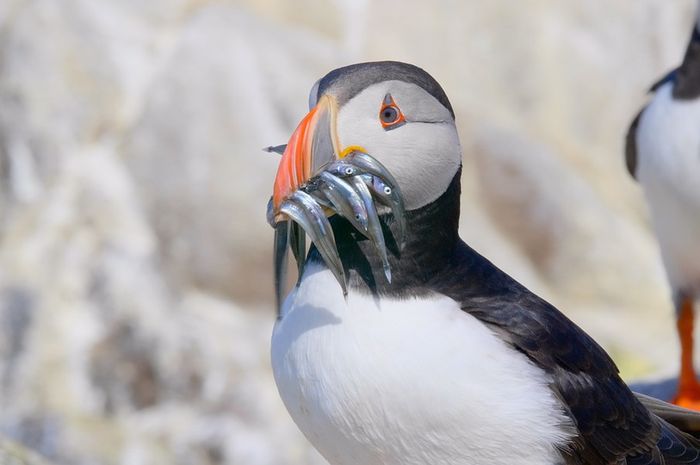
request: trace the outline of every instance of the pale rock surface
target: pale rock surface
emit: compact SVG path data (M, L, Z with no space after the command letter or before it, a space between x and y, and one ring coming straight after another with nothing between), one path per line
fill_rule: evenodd
M50 465L50 463L37 454L14 442L1 438L0 439L0 465Z
M442 83L455 107L464 150L462 235L479 251L562 309L596 337L618 361L626 376L675 373L676 350L668 291L640 192L624 170L622 144L627 125L644 101L647 87L681 59L692 20L694 1L638 0L634 2L555 0L434 2L173 0L98 2L87 0L0 0L0 434L17 440L59 464L180 464L311 465L324 463L293 425L279 400L269 369L269 339L274 319L270 265L272 232L265 222L265 208L278 159L261 151L262 146L284 143L305 112L308 90L316 79L336 66L369 59L398 59L422 65Z

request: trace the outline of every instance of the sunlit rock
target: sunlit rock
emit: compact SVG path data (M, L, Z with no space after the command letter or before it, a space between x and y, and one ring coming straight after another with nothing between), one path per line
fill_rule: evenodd
M645 100L647 86L682 58L695 1L639 0L635 2L506 0L453 2L446 6L412 0L400 4L350 0L287 2L169 0L102 2L87 0L0 0L0 433L30 447L56 464L168 465L172 464L319 465L324 463L294 427L279 399L268 367L269 337L274 320L271 271L271 230L264 219L277 159L260 148L284 142L306 111L307 94L315 79L339 65L370 59L399 59L422 65L442 83L455 108L464 151L462 234L477 250L557 305L605 345L627 375L674 374L676 363L672 310L657 250L638 188L625 172L621 145L628 122ZM0 461L10 460L5 442L0 441Z

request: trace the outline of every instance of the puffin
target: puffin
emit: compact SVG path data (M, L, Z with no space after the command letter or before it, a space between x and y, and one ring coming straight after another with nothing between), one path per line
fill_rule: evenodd
M625 148L626 166L630 174L641 186L650 212L651 220L660 248L663 263L671 289L680 345L680 371L677 391L673 398L673 403L700 411L700 391L693 360L695 315L694 304L700 297L700 7L682 64L653 85L650 91L653 95L647 105L636 115L627 133Z
M443 89L431 75L415 65L391 61L354 64L331 71L312 86L308 112L283 148L268 210L268 221L276 227L275 266L285 262L284 251L291 247L300 263L297 284L281 299L271 341L271 365L280 397L300 431L331 465L487 465L700 464L700 441L692 435L700 423L700 414L632 392L620 377L615 363L597 343L556 308L524 287L461 240L458 231L460 212L461 149L453 109ZM381 237L374 234L373 218L378 219ZM311 239L308 249L302 229Z

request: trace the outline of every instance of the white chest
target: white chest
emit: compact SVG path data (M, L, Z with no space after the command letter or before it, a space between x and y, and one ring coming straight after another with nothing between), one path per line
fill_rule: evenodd
M700 254L700 167L700 101L674 101L671 95L672 88L670 82L659 89L641 117L637 134L638 164L637 174L649 205L653 224L661 246L662 254L672 287L690 292L696 287L700 292L700 261L696 259Z
M565 444L572 429L560 406L547 386L548 380L543 372L492 334L481 322L461 311L453 300L443 296L422 299L377 301L371 297L352 293L344 301L339 287L328 270L317 268L306 272L301 286L288 297L272 337L272 362L276 382L282 398L293 419L309 440L332 465L449 465L483 464L538 465L560 463L557 447Z

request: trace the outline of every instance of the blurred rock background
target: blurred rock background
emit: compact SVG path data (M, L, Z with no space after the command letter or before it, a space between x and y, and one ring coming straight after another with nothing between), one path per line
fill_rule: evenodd
M681 61L693 20L694 0L591 0L397 1L172 0L0 0L0 434L22 443L58 464L156 465L160 464L315 465L324 463L297 431L277 397L268 362L269 337L274 318L270 264L272 234L264 215L277 160L259 148L284 142L306 111L307 92L315 80L334 67L358 61L394 58L423 66L444 86L455 107L465 155L462 235L477 249L566 312L612 352L627 379L673 374L677 367L671 303L640 191L623 168L623 136L652 82Z

